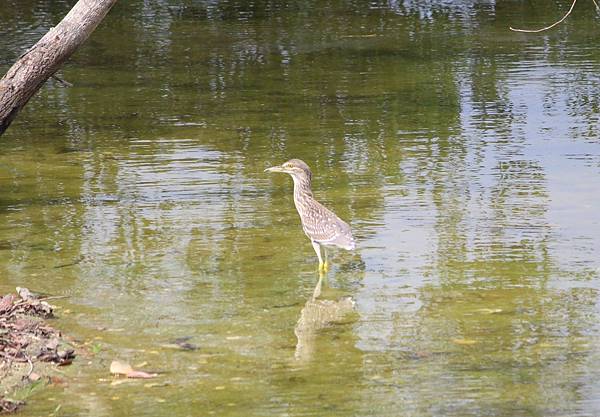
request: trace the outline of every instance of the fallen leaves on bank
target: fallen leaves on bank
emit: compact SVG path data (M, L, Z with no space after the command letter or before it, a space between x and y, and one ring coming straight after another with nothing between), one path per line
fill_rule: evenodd
M10 392L22 384L23 380L32 382L42 380L42 373L34 371L38 363L53 363L59 366L69 365L75 357L75 351L62 341L60 332L50 326L43 319L53 318L53 307L44 298L36 296L26 288L17 287L16 294L8 294L0 297L0 392ZM23 401L13 401L0 395L0 413L14 412L21 405Z

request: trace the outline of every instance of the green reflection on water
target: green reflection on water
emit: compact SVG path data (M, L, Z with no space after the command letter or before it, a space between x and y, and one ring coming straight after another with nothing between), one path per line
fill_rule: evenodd
M598 288L600 220L596 206L600 160L598 145L598 54L593 36L597 23L581 9L556 31L535 37L508 33L506 26L542 26L555 19L555 4L536 11L519 4L448 2L422 5L400 2L288 2L155 2L148 4L121 1L86 45L60 73L75 86L67 89L50 81L5 134L0 145L0 292L8 291L18 285L53 294L69 294L57 325L78 339L98 345L99 353L66 370L69 387L48 389L34 397L23 415L47 415L60 403L65 414L84 415L250 415L598 415ZM265 176L263 169L293 157L303 158L313 167L315 195L351 224L360 243L356 253L337 252L321 297L329 302L349 295L356 303L356 312L309 335L307 349L299 349L294 331L317 282L314 255L294 211L289 178ZM4 66L69 9L66 3L22 2L0 8L7 21L1 32L9 47L0 54ZM113 386L107 368L114 357L164 373L153 387L140 380ZM188 352L173 349L172 340L188 336L200 349Z

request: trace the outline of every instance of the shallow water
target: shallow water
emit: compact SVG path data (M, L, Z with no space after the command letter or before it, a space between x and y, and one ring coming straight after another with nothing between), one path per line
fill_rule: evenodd
M29 104L0 141L0 293L22 286L53 295L64 295L56 326L96 351L63 370L70 384L37 392L22 415L48 415L60 404L60 415L121 416L253 415L443 416L595 416L600 414L599 284L600 266L600 178L598 17L584 1L560 28L538 35L515 34L507 26L542 27L564 13L564 5L541 1L531 6L510 2L327 2L122 1L59 75L75 85L68 89L51 80ZM307 161L313 170L315 195L351 224L359 244L355 252L336 251L320 297L329 302L351 296L356 310L307 334L294 330L317 283L316 259L293 208L291 179L262 171L293 156ZM65 2L8 1L1 5L2 70L69 9ZM114 357L162 374L158 379L113 385L107 368ZM173 340L185 337L199 349L187 352L173 347Z

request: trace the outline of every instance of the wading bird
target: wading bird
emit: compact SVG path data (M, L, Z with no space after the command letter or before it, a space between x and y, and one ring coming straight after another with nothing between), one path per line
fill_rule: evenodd
M338 247L348 250L353 250L355 245L350 226L331 211L315 200L311 188L312 174L308 165L300 159L292 159L279 166L268 168L264 172L282 172L291 175L294 183L294 202L301 219L303 231L311 241L319 261L319 271L327 271L328 267L326 247L331 246ZM323 257L320 250L323 249Z

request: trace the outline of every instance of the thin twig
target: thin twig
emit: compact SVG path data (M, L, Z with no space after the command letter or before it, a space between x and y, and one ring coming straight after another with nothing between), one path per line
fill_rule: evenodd
M563 22L570 14L572 11L577 1L578 0L573 0L573 2L570 8L566 14L558 21L549 26L539 29L534 30L522 29L518 29L511 27L509 27L510 30L518 32L533 33L537 33L548 30Z
M596 1L597 0L592 0L595 5L597 13L600 13L600 7Z
M32 360L30 359L28 355L26 355L23 351L23 354L29 364L30 368L29 369L26 377L29 378L33 371L34 367Z
M62 299L69 298L72 296L68 295L58 295L54 296L48 296L40 298L39 301L45 301L49 300Z
M64 80L55 74L54 74L50 77L52 78L59 82L59 83L65 87L73 87L73 84Z
M341 38L368 38L377 37L377 34L365 34L363 35L343 35L339 37Z

